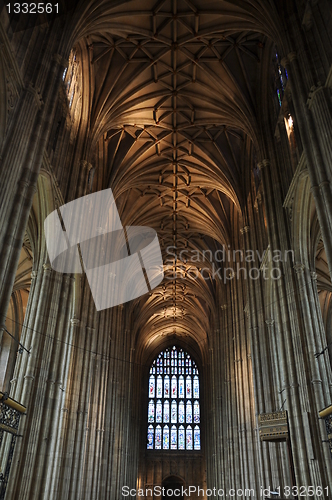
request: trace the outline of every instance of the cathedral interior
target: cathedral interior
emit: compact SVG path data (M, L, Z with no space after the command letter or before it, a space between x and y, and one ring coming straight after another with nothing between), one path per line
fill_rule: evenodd
M0 500L119 500L123 498L188 498L231 498L318 499L332 496L332 0L61 0L46 3L0 2ZM113 198L128 248L129 228L150 228L162 264L149 271L142 247L135 253L137 268L127 267L126 276L110 272L112 262L100 268L97 283L91 281L81 240L76 240L64 222L66 207L104 197ZM60 245L63 236L70 244L79 265L60 270L54 263L50 240ZM108 255L104 229L97 227L95 254ZM138 270L146 278L141 292L127 278ZM54 213L62 223L48 231L45 221ZM116 292L122 285L132 298L116 302ZM93 288L103 281L107 289L97 302ZM88 232L89 221L84 211L77 214Z

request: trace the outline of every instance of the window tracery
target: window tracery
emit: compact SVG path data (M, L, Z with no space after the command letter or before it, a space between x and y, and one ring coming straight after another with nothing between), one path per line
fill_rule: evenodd
M187 352L174 346L161 352L152 364L150 369L148 390L149 394L148 413L147 450L201 450L200 435L200 404L199 400L200 394L199 371L195 362Z

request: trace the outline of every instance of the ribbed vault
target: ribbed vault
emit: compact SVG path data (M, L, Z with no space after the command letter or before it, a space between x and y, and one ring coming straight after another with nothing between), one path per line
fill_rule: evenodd
M265 51L271 51L271 38L276 31L270 8L268 18L261 2L239 2L188 0L131 0L105 9L102 17L98 9L87 11L80 44L89 60L83 62L83 71L90 76L90 151L102 139L102 161L98 161L95 182L99 189L112 188L124 225L146 225L157 229L164 256L165 280L148 298L144 297L136 306L136 328L146 343L154 340L152 336L171 333L197 335L197 342L201 342L210 330L215 311L216 283L209 273L213 268L213 262L191 261L190 252L202 252L209 248L215 250L234 243L234 226L244 213L253 159L251 143L259 149L259 122L257 110L262 106L259 85ZM187 258L180 260L170 258L169 247L176 247L175 254L185 250ZM199 272L206 268L203 278Z

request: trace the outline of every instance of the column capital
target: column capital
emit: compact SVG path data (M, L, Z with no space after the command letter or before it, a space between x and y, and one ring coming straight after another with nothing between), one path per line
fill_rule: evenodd
M45 263L44 265L43 263L43 270L45 274L50 274L52 271L52 267L49 263Z
M286 56L282 58L280 62L281 62L281 65L285 68L287 68L289 65L290 61L288 57Z
M267 319L266 318L265 323L269 326L273 326L275 322L275 320L271 318Z
M87 161L88 160L83 159L81 160L80 161L80 166L82 169L86 169L88 171L92 168L92 164Z
M310 191L310 193L311 191L313 195L315 195L319 194L320 189L318 185L313 185L315 186L311 186Z
M248 226L246 226L241 229L240 230L241 234L244 234L249 233L250 229L250 227Z
M319 93L324 90L324 88L321 83L322 82L318 82L317 86L312 86L309 92L307 100L307 105L310 110L312 106L318 93Z
M301 263L298 263L293 266L293 267L297 275L298 274L303 274L305 269L305 265Z
M38 109L41 109L43 102L42 96L40 92L40 89L36 89L33 85L32 81L26 88L26 92L32 95L38 107Z
M326 180L322 181L319 185L320 190L321 189L328 186L329 188L330 186L330 181Z
M317 282L318 278L318 274L316 272L312 272L310 273L312 281Z
M291 62L293 62L296 58L297 60L297 55L296 51L293 51L289 53L287 57L287 59Z
M270 167L271 164L269 159L265 159L263 160L261 161L263 162L259 162L258 165L259 170L263 170L262 169Z
M70 321L73 326L78 326L80 324L80 320L76 318L71 318Z
M31 272L31 278L32 280L37 278L38 275L38 271L34 270Z

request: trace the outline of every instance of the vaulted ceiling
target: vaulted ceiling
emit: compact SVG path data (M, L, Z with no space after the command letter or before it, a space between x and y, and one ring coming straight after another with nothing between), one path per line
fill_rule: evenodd
M196 332L201 339L206 335L214 306L216 289L213 279L194 278L182 273L202 267L202 263L171 259L167 248L175 246L177 251L215 249L233 242L234 220L245 206L252 162L252 149L247 144L260 142L257 109L262 106L260 93L261 63L266 50L271 52L275 13L270 1L176 0L132 0L123 2L103 2L103 16L99 7L87 14L81 41L89 55L90 107L90 142L95 145L102 136L105 142L104 161L99 165L97 175L102 177L103 188L112 187L124 225L147 225L156 229L163 248L166 278L148 299L140 300L137 329L146 329L150 332L164 334L171 331Z

